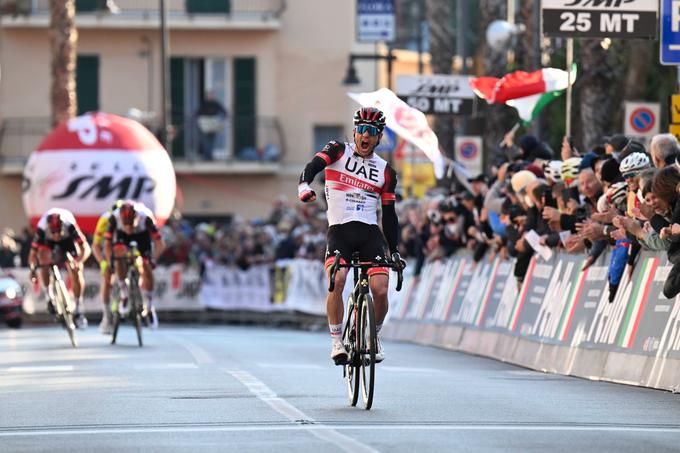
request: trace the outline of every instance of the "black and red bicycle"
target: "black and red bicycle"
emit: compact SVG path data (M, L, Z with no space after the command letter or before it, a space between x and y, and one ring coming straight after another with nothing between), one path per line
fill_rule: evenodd
M377 338L374 305L369 289L369 281L368 270L372 268L393 268L397 273L397 292L401 289L403 278L402 270L405 264L384 260L369 262L360 262L358 254L354 254L349 264L342 264L340 253L336 252L334 261L330 269L329 293L334 290L335 276L338 269L345 268L353 270L355 286L348 298L347 311L342 339L349 356L343 367L343 375L346 380L349 400L352 407L357 405L360 388L365 409L369 410L372 406L375 384L375 359L377 348Z

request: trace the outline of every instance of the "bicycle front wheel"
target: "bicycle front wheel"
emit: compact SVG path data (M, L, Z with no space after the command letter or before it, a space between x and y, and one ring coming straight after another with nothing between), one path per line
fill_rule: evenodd
M78 348L78 344L75 333L75 323L73 313L71 308L73 304L71 303L68 291L63 281L59 280L55 282L55 287L57 294L57 303L60 305L58 309L61 313L62 317L62 322L67 331L71 343L74 348Z
M360 338L361 364L362 397L365 409L370 410L373 401L375 382L375 358L377 347L377 338L375 320L374 306L371 296L367 294L361 307L360 320L360 330L361 334Z
M348 398L351 406L356 406L358 401L360 386L360 376L359 372L360 368L358 361L359 356L357 348L357 326L358 326L356 313L357 313L353 295L351 295L348 302L348 312L347 319L343 333L343 343L348 352L348 359L343 370L347 386Z
M142 317L143 305L141 292L138 283L137 276L133 274L132 278L130 278L130 295L131 309L134 319L139 348L143 346L142 333Z

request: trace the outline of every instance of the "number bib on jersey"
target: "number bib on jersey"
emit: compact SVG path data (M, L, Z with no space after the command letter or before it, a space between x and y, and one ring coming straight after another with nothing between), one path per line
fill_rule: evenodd
M374 153L370 158L364 159L355 154L355 148L354 144L345 143L344 155L338 160L325 168L325 192L328 205L328 217L329 225L342 224L352 221L358 221L370 224L377 224L377 214L385 181L385 170L387 162Z

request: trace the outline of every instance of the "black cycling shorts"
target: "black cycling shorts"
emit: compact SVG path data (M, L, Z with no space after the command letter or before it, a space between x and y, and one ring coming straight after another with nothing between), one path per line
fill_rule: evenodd
M359 257L361 261L373 261L377 259L385 259L386 255L386 241L381 231L378 226L356 221L343 224L333 225L329 227L327 235L326 260L326 267L331 264L337 249L346 263L351 262L353 252L359 252Z
M131 242L135 241L137 244L137 248L142 256L149 256L151 252L151 238L148 231L144 231L131 234L127 234L121 230L116 230L114 238L113 244L124 244L129 247Z

